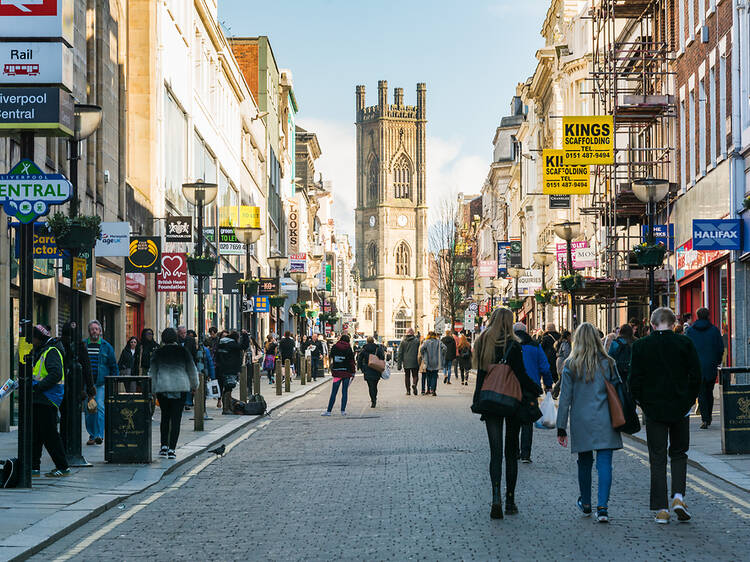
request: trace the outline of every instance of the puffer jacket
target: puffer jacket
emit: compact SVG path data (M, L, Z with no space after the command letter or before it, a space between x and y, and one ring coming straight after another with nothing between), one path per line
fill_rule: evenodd
M156 393L179 392L187 392L198 388L198 373L191 353L178 343L162 345L152 355L149 370L149 375L152 379L152 392Z
M446 345L436 338L427 338L422 345L419 352L421 360L424 364L427 371L437 371L442 367L444 358L446 351Z

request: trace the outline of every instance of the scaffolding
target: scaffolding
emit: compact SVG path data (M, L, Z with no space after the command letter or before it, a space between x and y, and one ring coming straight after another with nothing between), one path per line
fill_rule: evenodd
M647 303L645 270L639 269L631 254L632 247L641 241L641 225L645 223L648 206L636 198L632 189L632 181L649 176L670 180L670 194L657 209L657 216L666 219L666 210L676 190L672 165L674 158L674 127L672 123L676 110L671 65L671 45L665 0L591 0L589 15L592 22L592 63L590 77L595 113L614 116L614 164L592 167L593 186L591 207L582 209L582 213L596 217L601 238L600 252L602 277L581 295L584 303L600 305L606 309L609 328L613 328L616 321L615 309L623 306L643 306ZM661 293L669 291L663 275L657 287Z

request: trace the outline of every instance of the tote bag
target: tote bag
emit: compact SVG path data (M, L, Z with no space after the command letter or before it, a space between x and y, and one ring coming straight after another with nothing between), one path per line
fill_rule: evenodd
M513 370L507 363L507 355L512 345L506 345L505 353L500 363L490 365L485 377L476 402L472 406L472 412L505 417L516 415L521 404L522 393L519 381ZM478 350L479 356L481 358L481 350Z
M641 427L634 400L620 378L615 366L614 372L610 367L610 373L614 375L614 382L610 382L605 376L605 383L612 427L617 431L626 433L632 435L640 431Z

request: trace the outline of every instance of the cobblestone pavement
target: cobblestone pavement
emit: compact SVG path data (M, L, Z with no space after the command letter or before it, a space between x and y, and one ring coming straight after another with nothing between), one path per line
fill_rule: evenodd
M517 501L521 513L496 522L489 519L490 488L487 471L489 456L484 425L468 409L472 386L438 385L438 397L405 397L400 373L381 383L378 407L371 410L364 381L358 376L350 390L349 416L320 417L328 396L329 384L286 407L220 459L198 463L165 481L163 485L133 498L121 510L113 509L40 553L35 559L52 560L65 555L74 560L133 560L145 558L207 560L529 560L599 559L604 560L750 560L750 495L704 473L691 468L687 500L694 517L691 523L656 526L648 509L648 472L644 448L626 439L626 449L616 452L609 526L579 517L573 503L578 495L574 457L556 444L554 431L534 430L533 464L520 466Z

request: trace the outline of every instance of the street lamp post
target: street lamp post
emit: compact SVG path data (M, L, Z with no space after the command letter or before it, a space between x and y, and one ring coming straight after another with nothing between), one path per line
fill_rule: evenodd
M245 256L246 260L245 275L247 280L251 279L252 275L251 271L250 254L250 246L258 241L263 234L263 230L258 227L245 227L235 229L235 235L237 239L245 245L246 252ZM255 333L255 325L252 329L256 342L259 341L257 335ZM240 322L240 327L242 327L242 322Z
M566 241L567 257L567 271L569 275L573 275L574 271L572 255L572 240L580 235L580 222L565 221L554 225L555 234L560 238ZM573 331L577 328L578 323L575 299L575 290L573 287L570 291L571 322Z
M655 241L654 231L655 209L656 203L664 199L668 193L669 187L669 181L662 179L658 179L648 176L648 177L633 181L632 187L634 195L641 201L647 204L648 225L647 238L647 243L652 246ZM654 275L655 265L648 265L649 297L649 312L651 313L656 308L655 297L655 282Z
M279 252L275 252L267 260L271 268L275 270L278 289L278 294L281 295L281 285L280 281L281 277L281 270L286 267L289 261L289 258ZM281 332L280 328L281 322L279 306L276 306L276 332L279 337L281 336Z
M546 268L553 263L554 255L550 252L544 251L534 252L533 256L535 263L541 267L542 271L542 290L546 292ZM546 329L546 303L542 303L542 329Z
M525 269L522 267L509 267L508 270L509 275L515 280L515 295L516 307L518 307L519 293L519 278L525 273ZM515 314L516 318L516 321L518 321L519 312L520 308L516 308Z
M300 301L300 295L302 282L307 278L307 273L303 271L295 271L290 273L290 276L297 286L296 300L296 304L299 305ZM298 314L296 324L297 322L296 330L298 339L301 335L300 327L301 321L301 314Z
M494 296L497 294L498 290L494 285L491 285L485 288L485 292L490 296L490 310L491 312L494 308Z

